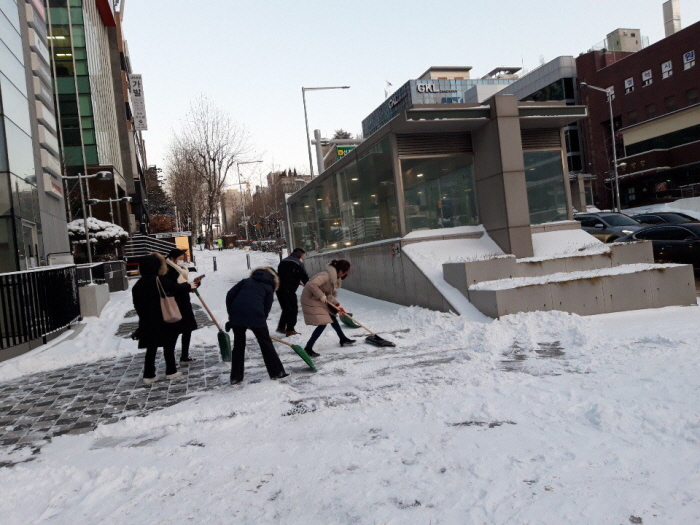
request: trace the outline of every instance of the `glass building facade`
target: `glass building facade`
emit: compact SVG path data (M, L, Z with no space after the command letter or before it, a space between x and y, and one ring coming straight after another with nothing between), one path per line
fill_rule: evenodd
M561 150L543 150L539 151L524 151L523 153L528 200L531 224L541 224L547 222L567 220L567 199L564 176L562 154Z
M61 148L66 175L86 174L90 167L105 165L114 166L115 184L115 196L122 196L116 186L124 187L123 173L117 120L114 108L115 100L111 67L109 61L109 42L94 1L74 0L48 0L49 39L52 61L57 119L60 124ZM71 192L75 195L71 199L71 216L83 217L76 181L70 181Z
M367 148L351 152L349 161L344 161L342 166L300 192L290 201L289 212L295 246L299 246L312 253L345 248L352 246L400 237L402 229L400 222L399 205L405 210L405 224L403 229L407 232L479 224L479 218L474 175L474 155L470 153L443 155L424 155L399 158L400 174L396 175L403 184L397 184L394 171L394 154L389 136L385 136ZM396 192L398 187L403 187L403 193Z
M23 270L38 265L42 231L40 219L34 154L23 46L20 25L19 8L24 9L24 1L19 4L14 0L0 0L0 272Z

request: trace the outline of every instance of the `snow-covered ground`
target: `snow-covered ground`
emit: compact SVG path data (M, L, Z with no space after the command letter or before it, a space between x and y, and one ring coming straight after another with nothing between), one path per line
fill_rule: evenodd
M697 344L700 308L687 307L583 317L555 312L520 314L493 321L393 305L341 290L340 302L363 322L398 344L396 348L381 349L364 344L340 349L330 328L317 343L319 373L308 373L303 363L285 347L278 349L292 380L276 383L266 378L256 343L249 341L247 376L242 389L227 386L227 368L221 364L222 387L145 417L126 419L80 436L60 436L44 447L36 460L0 470L2 523L186 523L599 524L700 523L700 357ZM114 294L105 316L89 320L78 335L0 365L1 380L78 362L137 352L134 342L111 336L130 305L130 293ZM224 293L247 272L243 251L197 252L200 272L207 274L201 291L219 319L225 319ZM214 343L214 328L196 331L192 344ZM253 262L277 264L275 255L252 252ZM312 330L300 323L296 342L303 343ZM268 324L274 329L280 312L276 302ZM219 272L212 272L212 257L217 256Z

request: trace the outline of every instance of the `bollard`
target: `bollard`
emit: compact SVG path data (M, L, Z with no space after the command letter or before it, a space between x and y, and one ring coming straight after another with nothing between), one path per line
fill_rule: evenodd
M217 272L217 266L216 257L213 257L213 271Z
M282 250L278 250L280 251L278 253L280 262L282 262L283 259Z
M251 267L250 260L250 255L248 254L246 254L247 263L247 267L250 271Z

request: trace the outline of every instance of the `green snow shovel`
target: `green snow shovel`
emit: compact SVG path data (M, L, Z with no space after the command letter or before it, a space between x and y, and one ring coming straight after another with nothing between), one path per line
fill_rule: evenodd
M301 346L294 344L288 342L272 336L269 337L275 341L286 345L291 347L306 363L310 367L312 371L316 372L317 370L311 358L307 353Z
M231 362L232 358L231 343L229 335L224 331L222 329L198 291L196 288L194 292L200 300L207 312L219 331L217 337L222 360L224 362Z

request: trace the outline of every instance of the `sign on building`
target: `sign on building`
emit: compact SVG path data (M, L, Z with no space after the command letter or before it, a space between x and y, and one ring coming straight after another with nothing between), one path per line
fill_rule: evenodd
M695 52L696 51L692 50L685 53L684 53L683 57L684 63L684 70L690 69L690 68L695 66Z
M145 101L143 91L142 76L139 74L132 74L130 77L130 81L131 99L134 122L134 129L138 131L147 130L147 122L145 106Z
M354 145L338 145L337 144L336 149L337 160L339 160L345 157L348 153L356 148L356 146Z
M157 239L175 237L190 237L192 232L188 231L180 231L180 232L158 233L153 234L153 237Z

